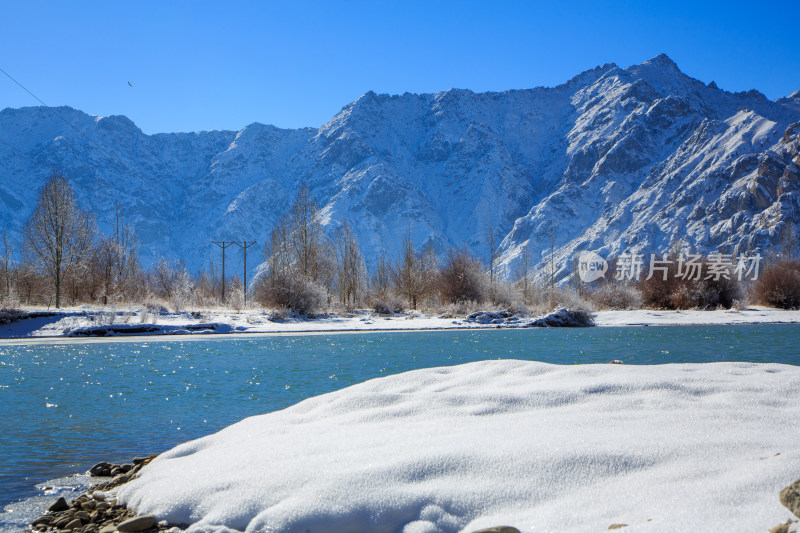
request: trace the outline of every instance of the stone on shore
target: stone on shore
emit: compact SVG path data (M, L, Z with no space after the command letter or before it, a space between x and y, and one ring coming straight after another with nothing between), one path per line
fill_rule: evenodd
M517 528L510 526L496 526L494 527L487 528L475 531L472 533L521 533Z
M54 512L58 512L68 510L70 507L65 498L61 497L47 509L49 511Z
M92 467L89 472L93 476L109 476L111 472L112 464L105 462L100 462Z
M800 518L800 479L796 479L793 483L781 490L779 497L782 504L793 513L796 517Z
M116 526L117 531L121 533L133 533L148 530L156 525L156 520L154 516L150 515L144 515L140 516L137 516L121 523Z

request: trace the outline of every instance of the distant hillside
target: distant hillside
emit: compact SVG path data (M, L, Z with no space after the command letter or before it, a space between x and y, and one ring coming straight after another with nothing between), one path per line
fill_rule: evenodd
M586 72L557 87L482 93L456 89L434 94L378 95L369 91L318 129L287 130L255 123L241 130L145 135L125 116L94 117L68 107L7 109L0 112L0 217L15 237L34 207L37 190L55 167L72 180L80 203L96 212L101 229L110 229L116 200L120 202L141 236L141 255L146 264L161 254L181 258L194 270L221 256L211 240L258 240L247 263L255 267L274 220L288 207L302 184L307 184L320 205L323 225L330 235L349 218L369 264L384 252L394 258L409 229L419 247L430 242L440 251L466 243L481 258L487 257L486 232L496 232L503 276L514 278L525 246L533 268L547 261L553 236L558 264L566 270L576 250L595 250L604 255L641 250L665 251L676 241L706 251L734 249L768 251L780 246L789 226L800 235L800 139L800 92L772 102L756 91L730 93L685 76L665 55L624 69L610 63ZM227 252L232 273L242 252Z

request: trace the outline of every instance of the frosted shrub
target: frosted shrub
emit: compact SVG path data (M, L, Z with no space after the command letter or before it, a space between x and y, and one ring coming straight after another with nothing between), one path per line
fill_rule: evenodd
M472 301L481 302L485 300L487 295L487 283L486 276L479 261L465 248L449 249L443 266L439 272L438 279L439 292L443 302L452 303L463 301Z
M550 298L551 304L551 308L556 308L565 307L569 309L576 309L591 310L593 307L592 303L582 298L580 294L575 290L566 286L565 288L557 288L551 289L548 295Z
M531 316L531 312L529 308L521 302L517 302L507 307L507 311L512 315L522 317Z
M266 307L272 307L285 308L306 315L314 314L323 309L327 301L327 295L324 288L315 282L302 276L295 276L288 273L275 273L263 277L257 286L255 298Z
M785 309L800 309L800 260L780 262L765 269L761 274L755 286L754 292L756 300L765 305Z
M511 284L496 281L495 283L491 284L489 291L489 295L492 302L496 305L502 307L509 307L522 300L522 296L518 290Z
M400 299L389 295L387 295L382 298L376 298L373 303L373 309L377 314L388 315L403 312L404 308L403 303Z
M608 284L600 287L591 294L591 300L597 308L604 309L623 310L636 309L642 306L642 299L641 295L637 289L631 286L625 285L612 285Z

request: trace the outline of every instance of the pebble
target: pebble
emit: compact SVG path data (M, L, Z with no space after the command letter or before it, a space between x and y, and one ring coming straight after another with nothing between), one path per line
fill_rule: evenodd
M67 529L69 530L82 527L82 522L79 518L75 518L68 522L67 522L63 529Z
M148 530L156 525L156 520L154 516L150 515L143 515L141 516L136 516L117 525L117 530L121 533L134 533Z

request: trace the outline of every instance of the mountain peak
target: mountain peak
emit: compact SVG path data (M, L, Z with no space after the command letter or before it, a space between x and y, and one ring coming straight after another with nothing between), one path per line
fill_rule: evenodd
M665 53L662 53L652 58L644 63L646 64L655 65L663 67L669 68L680 71L676 63Z

